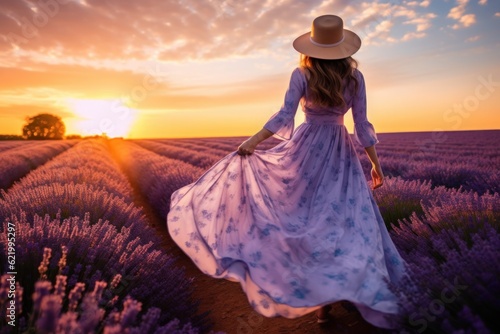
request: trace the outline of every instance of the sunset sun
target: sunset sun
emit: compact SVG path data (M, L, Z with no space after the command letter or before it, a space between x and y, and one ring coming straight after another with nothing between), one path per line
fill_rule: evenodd
M67 107L73 112L75 116L71 121L75 132L84 136L95 135L101 135L105 134L109 137L127 137L130 132L137 114L137 110L131 108L125 105L124 101L117 99L97 100L99 99L67 99Z

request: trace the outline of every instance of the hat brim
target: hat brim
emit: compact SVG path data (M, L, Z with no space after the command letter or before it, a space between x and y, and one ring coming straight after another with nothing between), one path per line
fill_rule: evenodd
M311 32L308 32L300 36L294 40L293 45L295 50L303 54L314 58L323 59L340 59L349 57L356 53L361 48L361 39L357 34L344 28L344 40L338 45L331 47L324 47L313 44L310 39Z

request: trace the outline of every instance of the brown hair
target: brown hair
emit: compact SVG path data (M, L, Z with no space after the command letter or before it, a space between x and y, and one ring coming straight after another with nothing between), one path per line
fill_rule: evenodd
M313 102L325 107L338 107L345 106L345 102L343 96L344 89L353 85L356 92L358 88L358 79L354 76L354 72L358 64L356 60L351 57L333 60L313 58L302 54L300 60L301 67L305 69L308 74L308 83L309 93Z

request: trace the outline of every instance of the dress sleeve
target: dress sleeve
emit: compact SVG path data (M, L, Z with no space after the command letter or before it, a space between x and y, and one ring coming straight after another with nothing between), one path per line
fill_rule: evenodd
M274 133L274 136L283 139L289 140L293 134L294 126L294 119L298 106L300 100L305 93L305 79L298 67L292 73L288 90L286 92L283 105L280 110L269 119L263 127Z
M352 112L354 121L354 133L355 137L359 144L365 147L369 147L379 142L374 128L372 124L368 121L367 116L367 112L366 91L364 77L360 71L356 70L358 79L358 89L355 96L353 100L352 108Z

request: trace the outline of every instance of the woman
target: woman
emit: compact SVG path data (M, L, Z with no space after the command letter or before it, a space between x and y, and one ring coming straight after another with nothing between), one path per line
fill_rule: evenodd
M238 151L226 156L194 183L180 189L172 195L171 208L167 218L168 229L173 239L205 274L240 282L253 308L264 316L281 316L293 318L315 311L319 322L328 321L329 304L345 299L354 304L366 320L379 327L390 327L388 316L398 313L397 299L388 288L387 282L400 280L404 270L403 261L391 240L363 173L360 163L343 122L343 115L352 107L356 139L365 149L372 163L373 188L381 187L384 178L374 146L378 141L373 126L367 120L364 78L351 57L360 47L361 41L356 34L343 28L343 22L338 16L326 15L314 19L311 31L297 38L292 45L301 55L301 67L293 71L283 106L265 125L263 129L240 145ZM254 150L259 143L273 134L286 140L268 151ZM299 102L306 117L306 121L294 130L294 118Z

